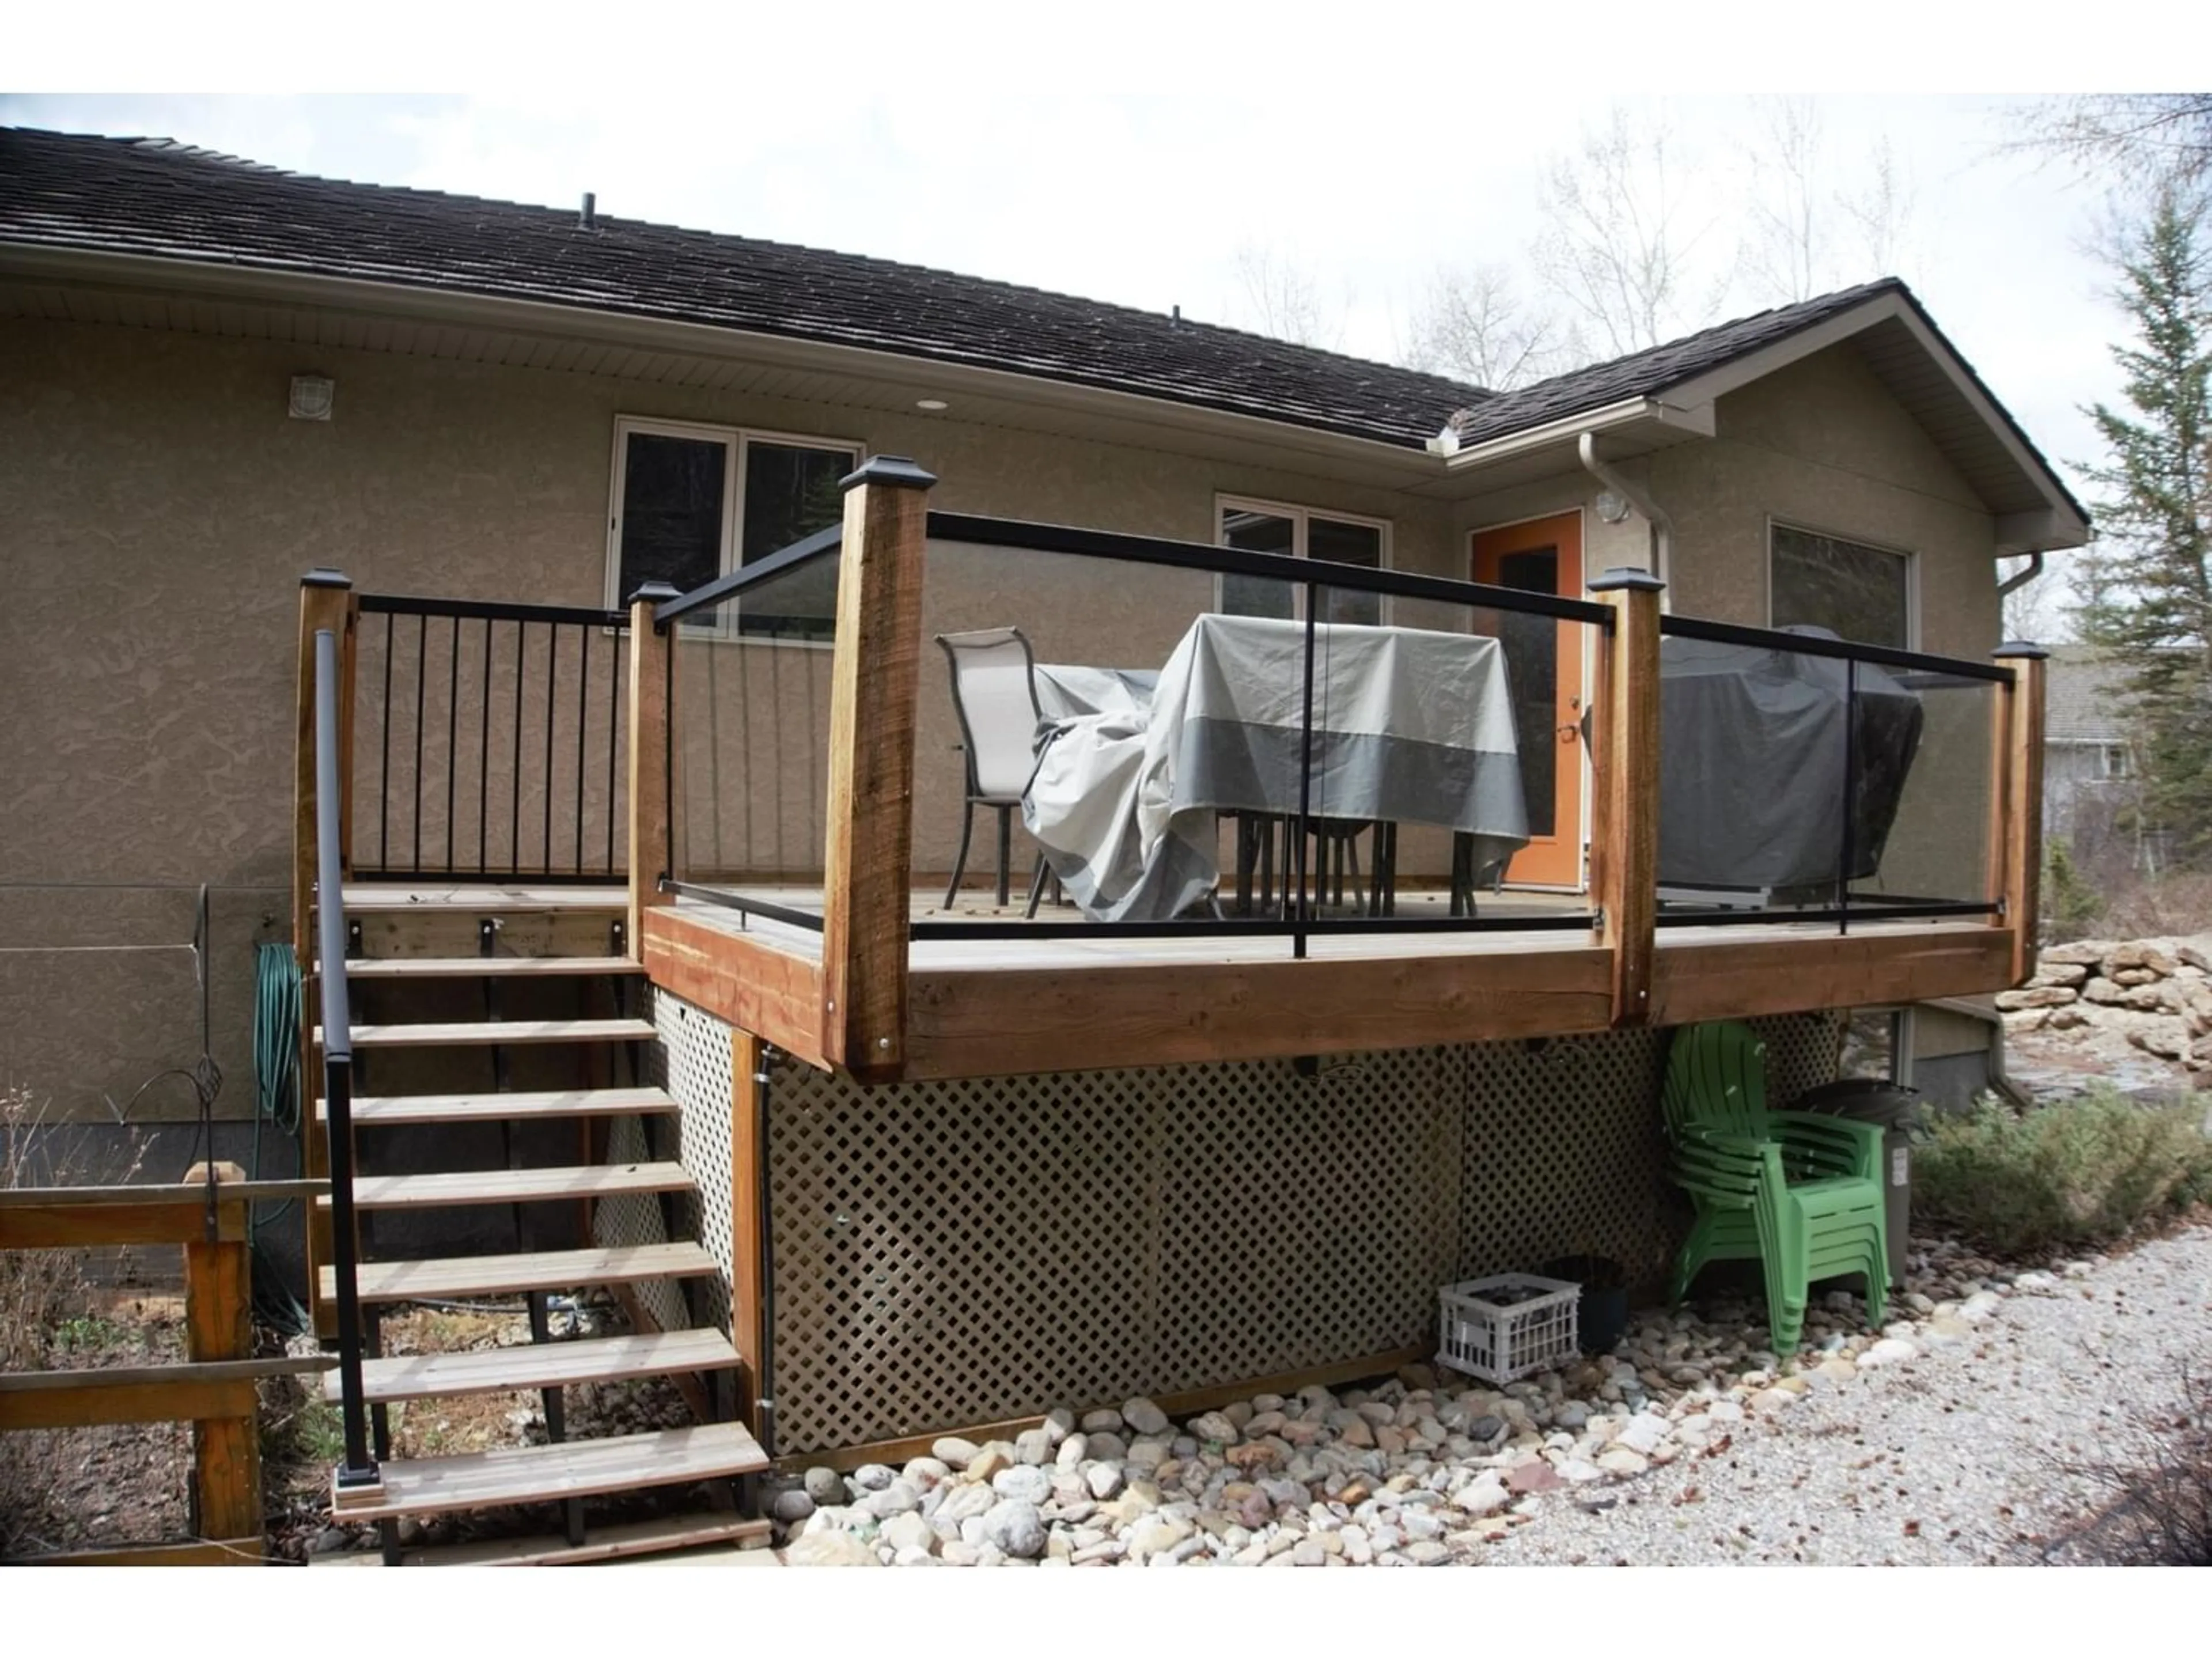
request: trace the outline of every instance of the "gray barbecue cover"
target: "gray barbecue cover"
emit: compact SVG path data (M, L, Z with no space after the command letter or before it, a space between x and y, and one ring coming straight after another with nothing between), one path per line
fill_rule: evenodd
M1833 884L1843 856L1847 722L1856 720L1850 734L1853 810L1850 877L1858 880L1875 875L1921 735L1923 712L1918 696L1878 665L1856 664L1855 702L1846 696L1850 665L1841 659L1669 636L1662 639L1659 876L1662 884L1735 888L1789 888ZM1826 629L1790 629L1833 640Z

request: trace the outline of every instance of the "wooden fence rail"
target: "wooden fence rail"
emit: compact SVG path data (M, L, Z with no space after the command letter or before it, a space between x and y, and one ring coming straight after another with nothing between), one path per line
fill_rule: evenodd
M265 1555L258 1437L256 1382L261 1376L319 1370L332 1363L326 1358L252 1358L248 1207L256 1201L319 1196L328 1186L319 1181L248 1182L236 1165L194 1166L179 1185L0 1190L0 1249L18 1250L167 1243L183 1246L188 1352L183 1363L143 1367L43 1371L0 1376L0 1431L70 1428L113 1424L190 1420L193 1426L192 1529L191 1542L88 1550L33 1559L41 1565L179 1565L258 1564Z

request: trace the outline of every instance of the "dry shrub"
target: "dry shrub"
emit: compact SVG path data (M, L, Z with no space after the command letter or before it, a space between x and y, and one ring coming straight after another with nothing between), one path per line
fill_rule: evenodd
M2100 936L2122 939L2179 936L2212 931L2212 874L2180 874L2122 885L2107 898L2096 929Z
M2059 1541L2055 1554L2068 1559L2114 1565L2212 1565L2212 1374L2200 1368L2183 1370L2179 1407L2136 1437L2136 1455L2127 1461L2066 1466L2066 1472L2094 1480L2113 1495L2087 1522Z
M0 1250L0 1371L44 1369L52 1333L68 1320L80 1315L88 1304L91 1289L82 1251L67 1249ZM0 1190L57 1184L52 1165L54 1134L27 1090L11 1087L0 1095Z
M2203 1134L2204 1103L2172 1106L2143 1105L2101 1086L2079 1097L2020 1111L1987 1097L1968 1115L1937 1118L1914 1152L1913 1203L1917 1216L1956 1229L1979 1247L2002 1256L2027 1255L2110 1241L2212 1200L2212 1142Z

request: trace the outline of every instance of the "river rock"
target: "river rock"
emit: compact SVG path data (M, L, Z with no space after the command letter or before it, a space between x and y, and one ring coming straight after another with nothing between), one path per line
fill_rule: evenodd
M1121 1416L1129 1427L1140 1435L1155 1436L1168 1432L1170 1419L1152 1400L1138 1396L1127 1401L1121 1409Z
M1043 1504L1051 1497L1053 1487L1051 1474L1041 1467L1026 1463L1015 1465L995 1474L991 1483L993 1490L1002 1498L1024 1501L1033 1505Z
M850 1478L852 1486L861 1492L871 1492L879 1491L889 1486L895 1478L895 1472L887 1466L878 1463L863 1464L854 1469Z
M1036 1504L1023 1499L1008 1498L994 1505L983 1518L983 1531L988 1542L1008 1556L1018 1559L1033 1559L1045 1552L1047 1538L1046 1528Z
M1054 1438L1042 1427L1024 1431L1017 1436L1014 1443L1016 1459L1020 1464L1037 1466L1051 1461L1056 1445Z
M954 1470L964 1469L980 1453L981 1449L974 1443L958 1437L945 1437L933 1441L931 1454Z
M778 1492L771 1501L770 1514L773 1518L787 1525L805 1521L816 1511L816 1501L803 1486Z
M1086 1486L1094 1498L1101 1502L1112 1498L1122 1488L1124 1479L1121 1468L1115 1463L1109 1462L1093 1462L1082 1472Z
M783 1553L783 1559L790 1566L876 1566L883 1565L874 1546L855 1534L841 1531L811 1532L791 1543Z

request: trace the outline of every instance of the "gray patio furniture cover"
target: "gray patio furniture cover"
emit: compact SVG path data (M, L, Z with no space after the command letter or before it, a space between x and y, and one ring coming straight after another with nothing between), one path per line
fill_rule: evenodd
M1203 897L1218 882L1214 813L1227 809L1294 815L1299 809L1305 628L1296 621L1208 615L1196 620L1162 671L1150 708L1110 709L1044 726L1039 762L1024 800L1024 821L1065 887L1088 915L1101 921L1167 919ZM1311 816L1434 824L1474 834L1480 859L1505 858L1528 840L1527 820L1502 649L1493 638L1411 629L1338 624L1316 628Z
M1845 679L1850 666L1841 659L1671 636L1662 639L1659 879L1668 884L1735 888L1793 888L1833 884L1842 854L1846 721L1854 715ZM1880 665L1860 661L1856 667L1856 732L1851 738L1856 780L1850 878L1858 880L1876 874L1921 734L1923 713L1919 697ZM1826 629L1796 630L1833 640Z
M1150 706L1159 676L1158 670L1131 670L1060 664L1036 664L1035 669L1036 688L1042 715L1050 721L1115 710L1132 711Z

